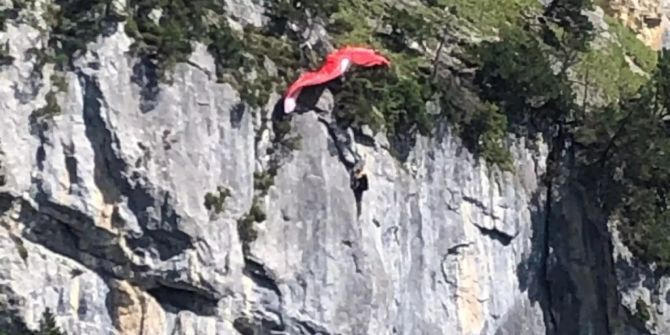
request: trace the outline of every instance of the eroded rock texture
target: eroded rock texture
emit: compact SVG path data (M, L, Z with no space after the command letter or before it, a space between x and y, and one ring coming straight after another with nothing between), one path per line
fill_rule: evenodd
M628 27L634 30L638 33L638 37L647 45L656 50L669 47L668 32L669 25L668 16L670 13L670 2L666 0L609 0L605 1L607 9L613 13L615 17L619 19Z
M522 330L538 333L544 328L541 291L533 281L540 267L534 241L542 241L542 188L537 180L543 169L542 156L519 143L515 151L518 172L502 172L481 166L446 129L435 139L421 139L411 153L406 169L390 155L381 136L355 148L366 159L371 189L362 196L359 215L347 172L327 127L313 111L292 118L293 132L302 136L301 148L283 156L268 195L258 200L268 219L253 224L259 235L244 255L236 224L250 209L254 191L253 172L265 162L266 127L240 104L239 94L227 84L216 84L212 57L200 46L192 56L192 65L178 64L173 83L149 95L142 85L143 65L125 55L131 42L121 31L96 42L66 77L67 92L56 95L62 112L50 118L30 119L32 111L46 105L43 96L51 87L31 78L31 60L20 57L32 45L29 39L11 39L10 49L19 61L3 71L2 87L3 133L0 141L6 183L3 187L3 255L7 255L2 292L28 326L35 326L43 309L50 306L65 330L90 334L132 333L153 334L219 334L238 331L351 334L517 333ZM204 205L205 195L221 186L231 190L222 213L211 213ZM31 27L11 25L7 35L39 36Z
M613 260L607 232L593 230L588 223L603 219L589 213L578 187L566 198L555 199L553 189L575 187L558 183L550 189L543 179L549 149L542 141L510 140L514 161L512 172L493 168L474 158L447 127L441 127L433 138L420 137L403 163L394 157L383 135L357 134L353 150L365 158L370 188L358 202L352 191L338 138L327 126L332 103L326 90L319 105L326 111L295 114L291 121L293 135L300 135L300 148L273 150L271 115L248 109L232 85L216 83L214 61L204 46L198 45L188 64L177 64L171 84L159 84L144 63L127 55L131 41L120 29L93 42L65 78L66 90L56 95L60 114L36 118L32 112L47 105L46 95L51 89L51 66L35 72L28 50L43 43L40 31L25 24L9 24L1 36L15 62L0 69L0 303L4 310L0 323L10 331L24 326L35 329L45 308L53 310L59 325L70 334L528 334L631 334L639 331L628 323L617 294L622 285L611 270ZM666 305L663 280L642 297L660 309L652 314L660 334L669 326L662 315ZM230 1L233 16L248 24L262 24L256 5L250 1ZM223 189L229 192L220 212L205 205L207 198ZM266 174L277 163L272 185L261 193L253 175ZM246 220L251 212L260 212L257 222ZM274 95L268 103L270 112L279 97Z

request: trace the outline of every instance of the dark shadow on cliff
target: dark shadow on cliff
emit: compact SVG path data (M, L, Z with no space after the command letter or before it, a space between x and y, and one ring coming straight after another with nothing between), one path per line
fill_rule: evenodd
M147 293L154 297L166 311L177 314L183 311L189 311L200 316L216 316L218 299L206 294L202 294L191 289L180 288L176 288L169 286L161 285L147 290Z
M664 276L663 274L655 273L647 265L635 258L629 261L619 258L614 263L617 273L617 277L622 279L619 283L621 293L628 293L641 287L648 289L651 295L651 302L655 305L670 304L670 290L662 294L658 291L661 287L660 282ZM643 312L630 310L629 308L623 307L622 309L627 317L626 319L640 334L649 335L650 333L646 331L645 321L641 315L648 313L648 310ZM637 307L648 309L653 307L645 304ZM640 277L644 277L643 281Z
M11 208L14 197L10 194L5 192L0 192L0 215L2 215L6 212Z
M277 143L281 142L291 130L290 122L293 116L294 115L307 113L313 111L319 113L326 113L329 111L324 111L317 107L318 102L325 89L329 87L329 84L323 84L304 88L298 97L295 110L287 114L284 109L284 98L280 99L274 104L271 116L272 125L275 136L274 142Z
M146 177L137 172L127 175L129 170L128 163L119 156L120 140L108 126L103 117L105 100L100 89L96 78L80 73L79 74L84 95L83 116L85 128L85 133L94 151L94 176L96 184L102 192L104 203L109 204L114 204L122 201L121 197L126 197L128 206L133 213L142 230L142 234L128 239L129 246L133 249L152 249L161 260L166 260L181 253L185 250L193 247L193 240L180 227L181 216L175 210L173 204L175 200L169 192L162 190L156 189ZM119 223L123 225L122 218L118 217Z
M240 102L236 104L231 108L230 115L230 124L233 129L238 129L240 128L243 117L246 111L246 105L241 100Z
M26 324L23 320L18 309L17 310L16 306L20 306L18 301L13 300L15 299L10 298L7 305L0 305L0 334L7 335L19 335L34 334L28 328ZM0 293L4 293L2 288L0 285Z
M160 92L159 85L159 81L158 66L149 57L145 56L139 58L133 66L133 73L130 80L140 88L140 111L143 113L147 113L151 111L156 107L158 102L157 99Z
M639 285L653 292L656 290L656 285L663 276L663 275L655 273L646 265L634 258L630 261L620 258L615 261L615 265L619 275L622 279L621 286L622 291L628 291L638 289ZM644 280L640 279L644 276Z
M540 304L543 314L547 335L560 334L560 320L557 320L553 310L554 298L553 294L556 283L561 283L561 290L566 294L574 290L572 283L565 279L568 275L549 266L549 249L551 229L550 217L553 204L553 199L549 194L552 188L545 184L533 194L531 202L531 243L530 254L517 267L517 274L521 292L527 292L531 302Z
M284 100L280 99L275 105L272 112L272 123L275 136L274 143L281 144L286 138L290 130L290 123L291 117L295 114L301 114L313 112L318 114L318 122L326 128L329 137L328 146L329 153L334 156L337 156L339 161L344 165L348 173L352 174L356 163L346 158L345 151L353 152L353 147L357 138L355 130L353 139L347 133L348 126L344 126L338 122L337 118L336 111L332 111L324 110L317 106L325 90L336 91L342 87L343 79L335 79L325 84L308 87L303 89L298 98L297 109L290 113L285 113L283 106ZM367 178L364 178L360 184L364 184L364 187L353 186L353 179L351 187L357 207L357 212L360 216L362 199L363 194L362 190L367 188ZM370 139L367 139L366 145L371 145ZM359 134L358 138L366 138Z
M613 260L613 247L607 227L608 214L593 208L593 195L575 175L575 171L580 168L573 162L574 158L570 154L561 161L562 169L567 175L550 180L544 175L545 184L532 196L532 221L531 254L517 266L517 274L521 291L527 292L531 301L541 306L548 335L576 334L586 327L580 320L587 320L595 334L616 334L623 328L635 328L638 334L648 334L640 320L622 306L615 269L618 265Z

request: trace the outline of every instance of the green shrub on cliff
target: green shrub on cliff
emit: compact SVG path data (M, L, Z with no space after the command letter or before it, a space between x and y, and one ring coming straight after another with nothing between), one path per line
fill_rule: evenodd
M479 65L475 75L475 82L481 89L481 97L485 100L497 104L508 118L516 124L522 127L534 127L538 130L545 129L548 125L559 117L559 113L565 112L573 108L573 94L565 76L560 74L555 74L540 41L532 35L521 29L516 28L503 30L500 41L490 42L484 42L476 48Z
M211 38L210 50L217 56L221 56L226 48L235 48L234 40L225 36L229 31L225 21L222 1L210 0L185 1L181 0L168 1L164 0L130 0L127 7L129 15L126 25L126 33L135 39L132 47L137 55L149 59L158 67L162 79L169 79L169 72L176 63L186 62L193 50L192 42Z
M620 99L613 99L604 107L593 107L589 110L576 104L573 82L566 69L573 67L595 73L591 85L603 88L603 82L597 77L610 69L597 62L584 62L584 56L594 52L590 46L590 24L573 16L579 11L569 8L569 12L556 10L563 18L549 14L551 26L541 28L542 34L536 34L537 30L516 28L503 29L497 41L481 43L475 50L478 63L475 80L480 89L480 97L500 107L512 131L540 130L551 136L550 146L561 148L562 142L569 138L573 140L577 163L575 171L605 212L618 219L623 238L634 254L646 262L654 262L663 270L670 270L670 203L668 196L670 189L670 128L668 124L670 115L670 55L664 54L641 62L646 68L653 59L659 59L647 84L633 82L614 88ZM474 117L459 116L460 127L466 129L464 139L501 127L467 127L480 124ZM631 69L622 61L615 65L620 74ZM552 129L563 128L561 138ZM609 49L618 52L623 56L623 49ZM638 60L645 54L638 50Z
M125 20L125 32L134 39L131 51L156 67L161 78L166 80L175 64L189 61L195 40L204 43L214 58L217 80L232 84L251 107L264 106L272 92L283 88L304 70L316 68L324 55L318 45L312 51L302 47L307 38L299 32L310 32L316 21L324 24L334 45L364 44L382 51L393 63L392 69L354 69L339 89L335 89L336 117L340 123L357 127L370 124L374 130L385 130L390 138L408 139L417 134L430 134L436 123L446 118L471 151L494 163L506 166L512 161L504 140L510 131L522 137L539 132L554 142L554 128L560 128L573 141L582 176L604 208L619 218L624 239L636 255L670 269L670 214L667 196L670 186L670 146L667 128L670 64L667 56L658 57L637 39L633 33L611 17L605 17L614 39L598 49L592 48L593 27L582 11L591 8L591 0L553 1L544 9L535 0L425 0L405 5L378 0L310 1L284 0L264 2L270 25L259 29L247 27L240 33L228 24L223 0L128 0L124 16L114 11L111 0L55 0L43 15L49 27L48 48L38 58L38 66L51 61L60 70L71 70L74 57L86 50L86 44L113 29L116 23ZM473 46L461 60L471 67L474 77L445 68L437 69L429 52L441 45L450 24L471 30L472 35L487 38ZM588 109L575 103L575 78L588 91L599 92L607 106ZM241 237L254 240L253 224L266 218L257 201L240 224ZM11 8L0 11L0 26L17 16L29 2L14 0ZM46 94L47 106L34 112L36 117L59 113L55 91ZM210 194L205 200L207 207L219 212L223 207L223 192ZM425 102L438 100L442 109L429 113ZM475 92L466 93L462 83L472 79ZM4 48L0 48L0 64L10 61ZM259 178L257 187L266 188L267 181ZM456 16L443 11L449 6ZM265 66L268 58L275 66ZM645 75L654 71L651 81ZM298 33L290 27L298 24Z
M661 53L658 65L650 81L635 94L607 107L604 111L590 114L575 133L575 138L581 149L580 156L585 166L584 177L595 190L604 208L619 220L623 240L639 258L647 262L654 262L663 270L670 270L670 238L667 233L670 229L670 203L667 196L670 190L670 135L667 120L669 115L670 97L670 55Z
M86 44L94 40L102 34L107 23L117 22L123 19L113 14L109 9L111 5L111 0L77 0L73 1L57 0L47 6L44 15L44 19L50 28L48 44L49 48L48 53L51 62L55 64L59 70L70 69L73 55L86 51Z

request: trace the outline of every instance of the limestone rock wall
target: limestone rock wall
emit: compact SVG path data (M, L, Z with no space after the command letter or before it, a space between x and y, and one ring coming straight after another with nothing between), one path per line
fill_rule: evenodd
M55 95L61 112L37 119L32 112L48 105L46 95L52 88L50 66L35 71L35 58L28 51L45 43L40 31L26 24L8 24L0 39L16 61L0 68L0 277L0 324L8 329L36 328L46 307L55 313L57 324L70 334L469 334L638 334L638 327L629 326L617 294L629 281L611 272L609 240L589 224L597 221L576 187L567 199L553 199L543 180L548 148L544 143L509 139L515 163L511 172L489 167L474 158L447 128L439 129L433 138L420 137L404 163L394 158L384 137L357 133L355 150L365 157L370 186L358 205L334 138L323 122L332 103L326 90L321 100L326 115L312 111L291 117L292 134L301 136L296 150L276 150L272 143L271 113L278 97L273 95L264 112L247 108L232 85L216 83L214 62L203 46L198 44L188 64L178 64L171 84L157 85L142 63L127 54L131 42L120 25L116 32L93 42L64 79L66 90ZM254 1L230 0L233 18L258 26L263 20ZM266 193L260 193L253 177L267 174L270 161L278 158L277 172ZM221 190L229 190L220 212L207 209L205 199ZM250 223L244 219L251 212L263 212L260 222ZM646 296L660 301L661 288ZM668 324L658 312L652 319Z
M245 254L237 223L252 207L254 188L253 174L265 167L270 129L260 114L245 109L232 86L215 83L213 61L203 46L198 46L189 64L177 65L172 83L152 92L137 83L145 82L142 65L126 55L131 41L122 31L96 40L65 78L67 90L56 94L61 113L37 120L30 114L47 104L45 96L51 89L49 66L34 74L34 59L24 56L29 48L40 45L40 33L26 24L12 25L0 36L16 61L0 71L0 146L3 173L0 245L2 252L0 302L13 312L10 318L34 329L46 307L54 311L59 325L71 334L319 334L499 334L542 333L544 326L543 293L535 279L543 261L535 250L542 249L542 187L538 179L544 168L543 145L519 142L514 145L516 168L511 173L488 169L475 160L445 128L437 138L421 139L404 165L391 156L382 137L356 149L367 157L371 189L363 195L359 215L344 165L338 159L332 138L314 111L292 118L293 132L302 136L301 148L283 155L273 186L258 201L267 218L254 226L259 235ZM220 187L231 190L221 213L213 213L204 206L205 195Z
M656 50L669 46L668 39L668 30L670 26L668 19L670 12L670 1L664 0L606 0L604 5L608 11L615 17L621 20L623 24L637 32L640 39L648 46Z

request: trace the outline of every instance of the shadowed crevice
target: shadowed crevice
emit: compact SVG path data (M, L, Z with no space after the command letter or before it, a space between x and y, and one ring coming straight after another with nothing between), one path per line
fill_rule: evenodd
M140 88L140 109L142 113L147 113L153 110L158 105L157 98L160 92L158 68L147 56L139 59L133 67L133 74L130 80Z
M212 296L186 288L179 288L160 283L158 287L147 290L147 293L154 297L165 310L176 314L185 310L200 316L215 316L217 312L218 299Z
M498 242L504 246L508 246L515 237L497 229L495 227L490 229L478 225L474 225L477 227L481 234L489 238Z
M302 320L295 318L291 318L291 322L297 334L304 335L331 335L332 333L328 331L325 327L319 325L311 321L306 320Z
M230 124L233 129L238 129L240 128L243 117L246 111L246 107L244 103L241 102L236 104L231 108L230 115Z
M114 133L109 129L102 117L102 111L104 99L95 78L79 73L84 95L84 103L83 114L86 128L85 133L91 144L94 152L95 167L94 174L96 184L103 195L105 203L114 204L122 201L122 197L127 198L128 207L133 213L142 229L142 236L128 237L130 248L153 249L161 260L166 260L179 254L193 247L193 241L189 235L180 230L181 217L176 213L172 205L173 200L168 192L155 189L145 177L136 172L131 172L125 161L119 157L120 144Z
M254 281L255 284L272 292L281 299L282 296L278 286L274 277L265 267L264 265L251 259L247 256L245 259L245 266L243 270L243 273Z

